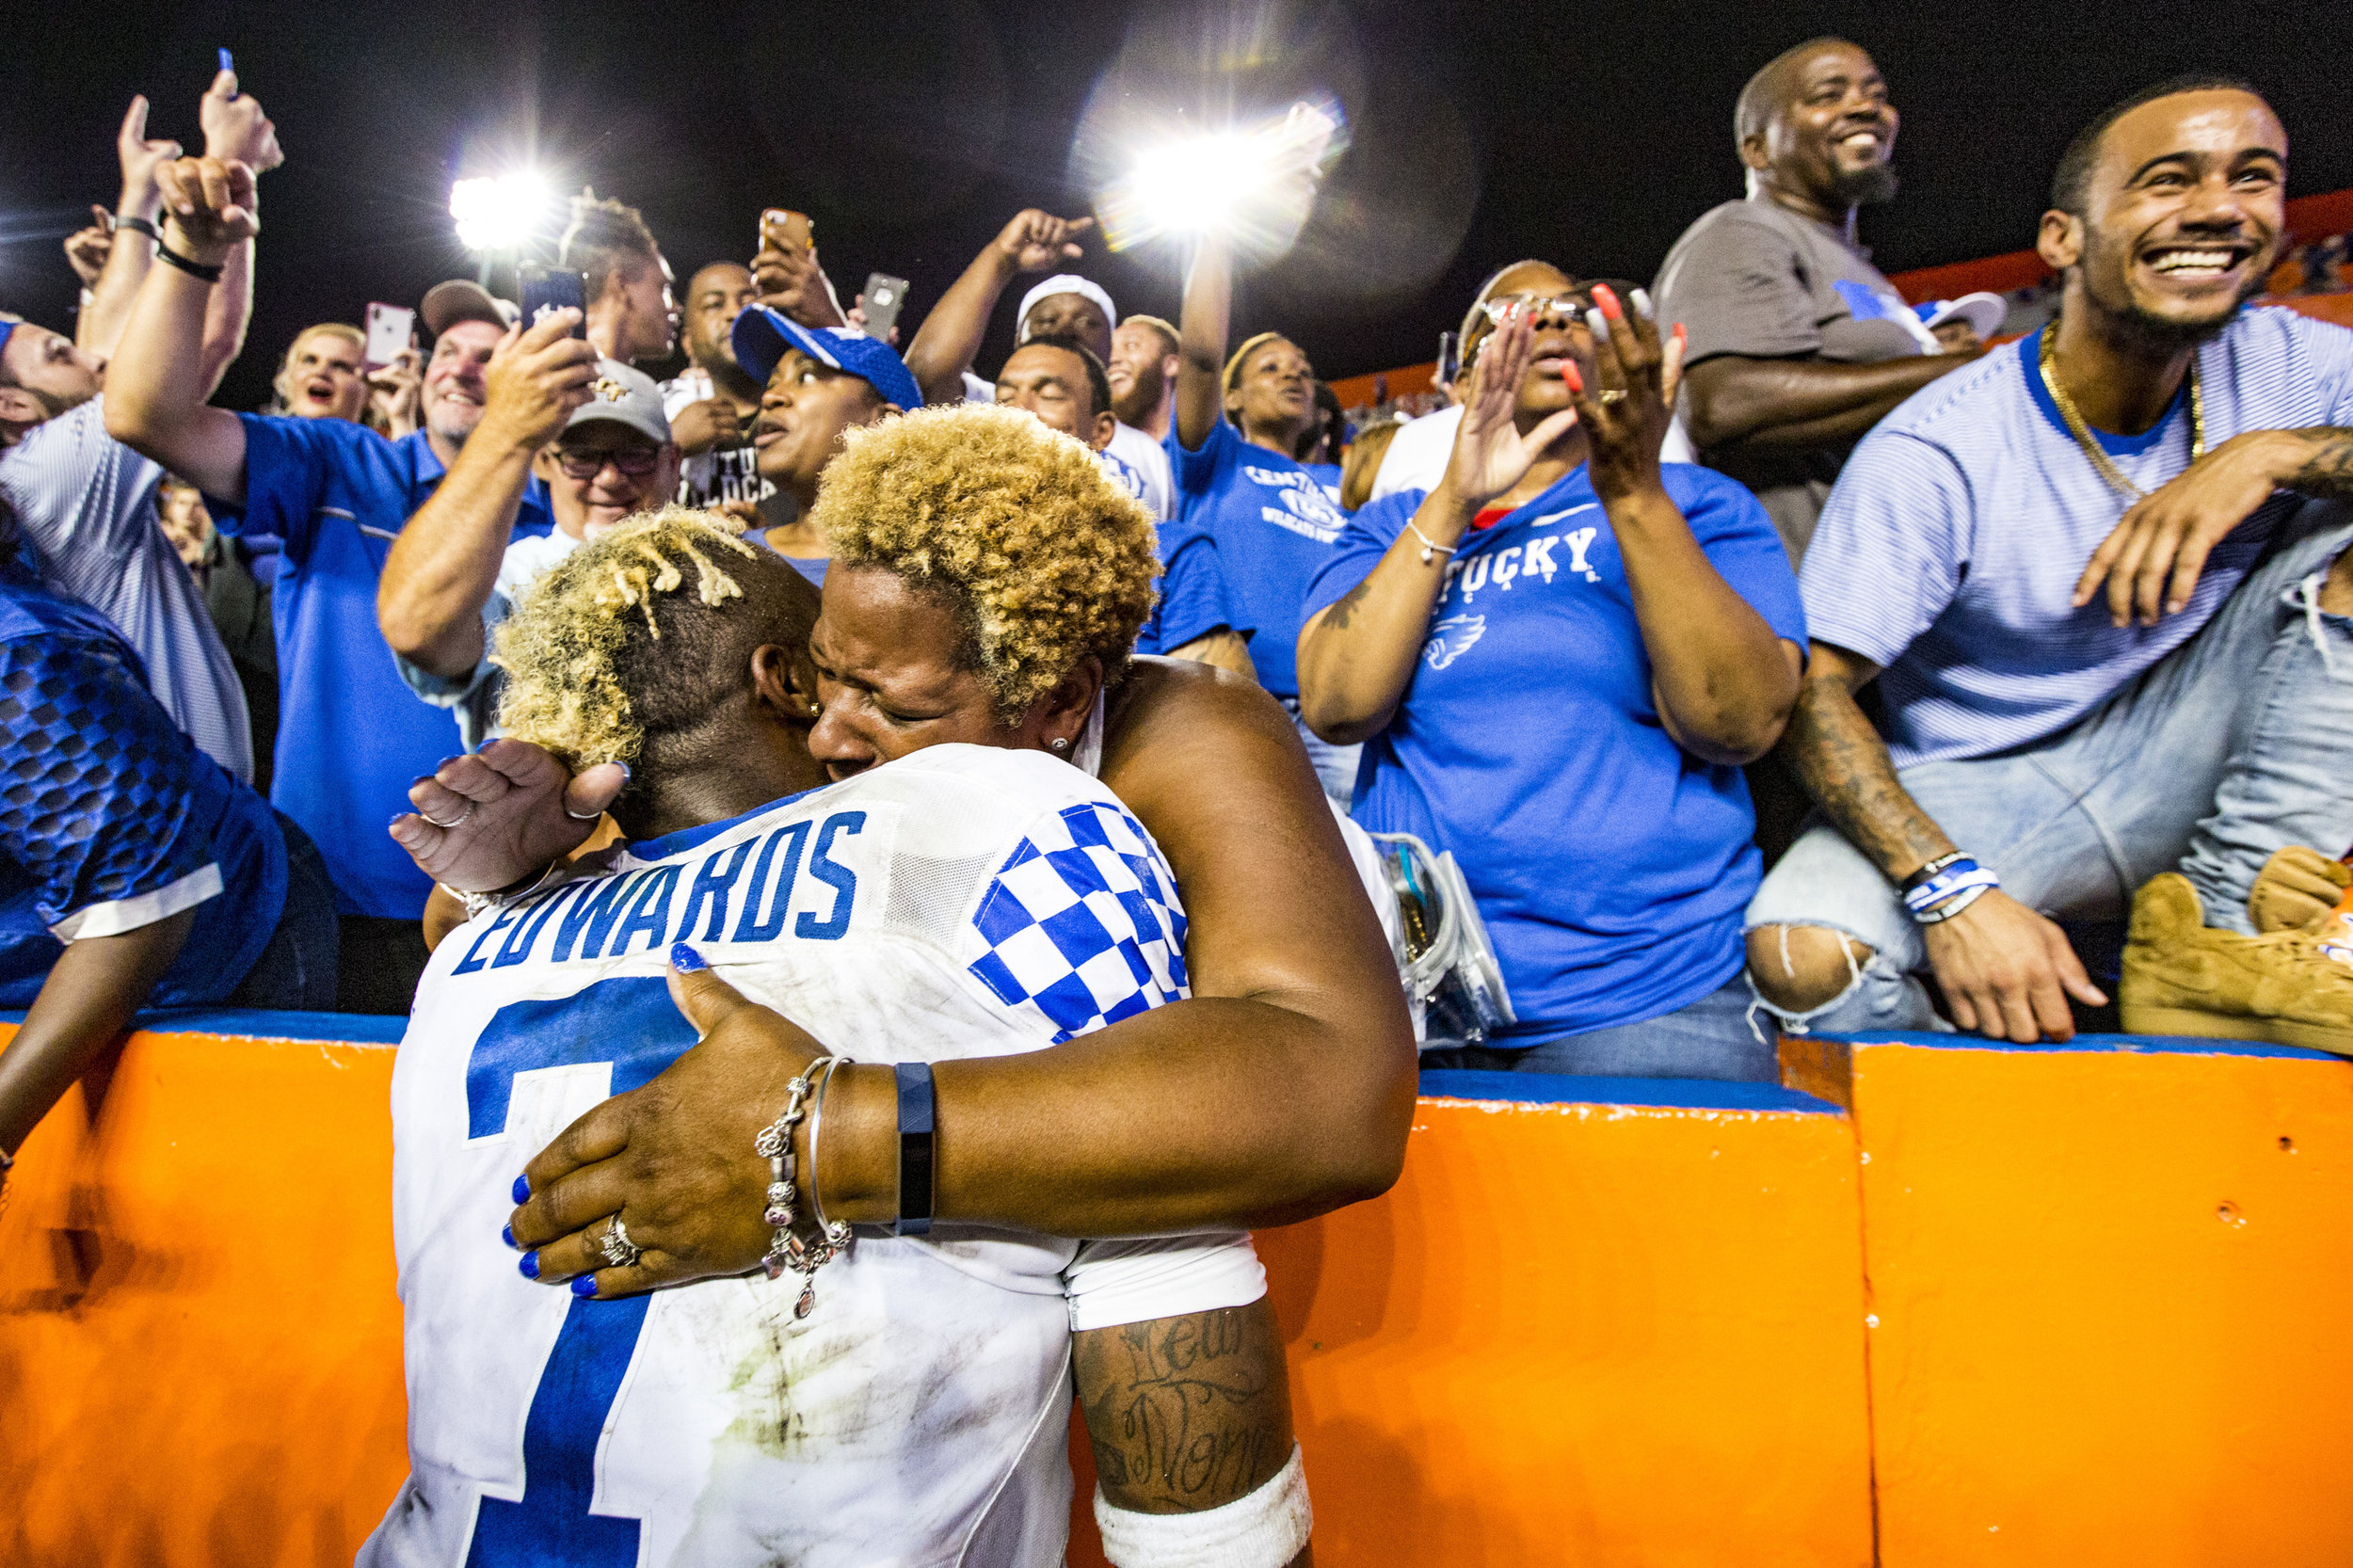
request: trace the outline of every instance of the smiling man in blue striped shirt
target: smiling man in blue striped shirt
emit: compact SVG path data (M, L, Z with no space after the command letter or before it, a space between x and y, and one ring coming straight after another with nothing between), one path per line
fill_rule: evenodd
M2243 83L2205 76L2161 85L2115 106L2080 134L2060 161L2038 248L2064 281L2062 314L2053 326L1925 389L1892 413L1855 453L1830 501L1801 575L1814 651L1786 745L1825 815L1767 879L1749 910L1751 975L1766 1003L1796 1029L1941 1028L1919 976L1932 971L1960 1027L2022 1042L2072 1035L2070 1000L2105 1001L2053 917L2114 921L2142 882L2185 861L2213 923L2237 926L2265 844L2353 840L2353 802L2343 769L2272 770L2265 758L2322 755L2353 729L2353 332L2246 302L2263 288L2283 240L2287 136L2266 103ZM1876 731L1854 698L1875 678L1886 711ZM2208 821L2227 778L2229 824Z

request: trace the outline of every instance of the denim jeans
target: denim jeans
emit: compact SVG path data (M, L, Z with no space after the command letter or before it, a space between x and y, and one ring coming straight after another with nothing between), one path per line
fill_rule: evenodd
M1594 1076L1778 1081L1777 1050L1769 1017L1751 1021L1753 996L1744 979L1738 976L1670 1014L1639 1022L1571 1035L1515 1049L1482 1047L1449 1048L1422 1053L1422 1067Z
M321 854L305 831L283 813L274 813L286 845L288 870L287 889L280 919L268 944L223 1005L267 1010L331 1011L335 1008L338 962L338 926L332 885Z
M1998 873L2006 894L2057 920L2121 921L2136 890L2153 875L2180 867L2199 889L2209 923L2247 932L2246 897L2270 852L2294 841L2341 855L2353 836L2353 620L2317 611L2320 578L2353 536L2353 512L2337 503L2310 502L2291 518L2274 552L2229 596L2207 627L2072 728L2035 747L1999 757L1923 763L1898 771L1902 786L1960 848ZM1807 1013L1776 1013L1793 1032L1944 1028L1916 975L1928 968L1922 934L1885 876L1830 824L1817 820L1764 881L1748 910L1747 927L1805 925L1840 930L1873 950L1841 996Z

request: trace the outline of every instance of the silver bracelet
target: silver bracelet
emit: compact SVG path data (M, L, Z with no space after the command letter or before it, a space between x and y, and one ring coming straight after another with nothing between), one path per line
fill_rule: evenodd
M796 1219L796 1159L792 1146L792 1130L804 1117L812 1088L811 1074L837 1059L828 1056L816 1059L788 1082L788 1104L774 1123L756 1136L755 1150L770 1162L771 1174L762 1218L774 1229L770 1247L760 1262L769 1279L777 1279L788 1269L803 1275L804 1287L794 1307L794 1319L805 1319L814 1306L814 1273L841 1251L849 1239L848 1226L838 1222L813 1243L806 1243L792 1228Z
M519 890L485 892L467 891L442 884L436 884L464 904L469 921L489 909L499 909L537 893L552 884L566 879L570 870L560 858L548 866L536 879Z
M808 1147L808 1163L807 1191L811 1213L821 1231L831 1240L835 1225L828 1222L824 1212L819 1179L818 1148L825 1105L833 1079L840 1067L854 1064L852 1059L837 1056L825 1059L824 1079L818 1083L810 1111ZM848 1239L848 1226L843 1224L841 1240L845 1245Z

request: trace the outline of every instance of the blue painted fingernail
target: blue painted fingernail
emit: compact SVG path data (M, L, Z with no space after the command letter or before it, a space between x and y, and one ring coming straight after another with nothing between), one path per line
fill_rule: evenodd
M619 767L623 773L625 785L633 778L633 771L625 761L615 764Z
M514 1182L512 1190L513 1201L518 1205L527 1202L532 1194L527 1176L519 1176Z
M598 1290L598 1284L593 1274L583 1274L572 1280L570 1284L571 1292L577 1297L585 1298L596 1296Z
M539 1278L540 1272L538 1253L535 1250L526 1253L519 1259L518 1268L522 1276L527 1279L536 1280Z
M398 824L411 813L400 812L392 815L388 822L388 828Z
M511 1224L502 1225L502 1239L504 1244L511 1248L517 1247L517 1241Z
M704 971L710 966L695 948L683 941L675 944L670 954L672 966L681 973L695 973Z

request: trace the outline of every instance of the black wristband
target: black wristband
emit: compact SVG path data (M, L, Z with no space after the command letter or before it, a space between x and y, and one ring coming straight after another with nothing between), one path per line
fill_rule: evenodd
M156 259L209 284L216 284L221 279L224 268L222 264L206 264L176 252L159 238L156 244Z
M1954 851L1934 858L1926 863L1900 883L1898 891L1907 894L1948 867L1966 857L1961 852Z
M118 232L125 231L143 234L160 244L162 236L157 226L148 219L116 213L113 225Z
M929 1232L934 1204L935 1138L935 1089L932 1066L922 1063L903 1063L895 1064L900 1141L898 1216L892 1227L893 1235L920 1236Z

